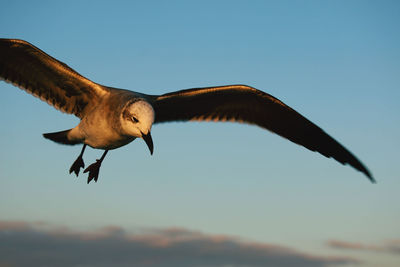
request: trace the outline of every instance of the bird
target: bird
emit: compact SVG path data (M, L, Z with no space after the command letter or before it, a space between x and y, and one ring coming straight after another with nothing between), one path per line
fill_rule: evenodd
M110 87L96 83L81 75L66 64L52 57L25 40L1 38L0 43L0 79L14 85L39 98L60 111L77 116L81 120L76 127L66 130L43 134L44 137L57 143L68 145L83 145L79 155L68 171L78 176L81 168L88 174L87 183L98 180L100 167L108 151L124 146L138 138L143 139L152 155L154 147L151 132L153 124L177 121L228 121L256 125L328 158L332 158L342 164L348 164L365 175L372 183L376 182L371 173L364 164L346 148L311 121L272 95L247 85L242 84L195 88L180 90L159 95L154 95ZM82 157L87 146L104 151L101 158L86 168Z

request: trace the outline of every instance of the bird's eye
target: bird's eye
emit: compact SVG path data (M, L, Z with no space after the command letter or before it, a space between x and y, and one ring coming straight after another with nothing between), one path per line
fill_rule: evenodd
M136 117L132 116L131 118L134 123L138 123L139 121Z

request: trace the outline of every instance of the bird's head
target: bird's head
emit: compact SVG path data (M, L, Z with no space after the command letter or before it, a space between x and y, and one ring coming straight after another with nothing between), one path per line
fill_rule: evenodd
M138 138L142 138L146 143L149 149L151 154L153 153L153 143L150 131L154 121L155 113L153 107L146 101L141 99L128 104L124 109L122 113L121 124L124 134L134 137Z

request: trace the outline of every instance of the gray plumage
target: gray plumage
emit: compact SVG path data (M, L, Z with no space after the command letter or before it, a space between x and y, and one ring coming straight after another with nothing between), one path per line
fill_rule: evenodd
M75 115L82 120L74 129L44 135L45 137L59 143L68 144L84 144L81 153L69 171L78 175L80 168L84 167L82 156L86 146L105 150L103 156L84 171L89 173L88 183L93 179L97 181L99 168L108 150L128 144L136 138L143 138L152 153L153 147L150 131L153 124L172 121L232 121L258 125L310 150L318 152L327 157L331 157L343 164L348 164L365 174L371 181L375 182L370 172L354 155L320 128L278 99L264 92L245 85L233 85L183 90L160 95L151 95L104 86L93 82L79 74L65 64L48 55L28 42L10 39L0 39L0 78L15 85L41 99L63 112Z

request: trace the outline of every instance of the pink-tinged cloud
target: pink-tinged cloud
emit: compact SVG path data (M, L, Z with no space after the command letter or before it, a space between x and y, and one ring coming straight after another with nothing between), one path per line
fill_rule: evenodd
M374 245L370 244L365 244L354 242L350 242L334 240L329 241L328 244L330 247L340 249L361 250L369 251L382 252L391 253L400 255L400 239L396 240L392 240L384 242L381 244Z
M210 235L180 228L156 229L131 233L118 226L110 226L94 231L77 231L64 227L53 227L47 224L32 224L24 222L0 222L0 266L16 266L20 267L31 266L49 266L70 267L87 266L112 266L123 267L127 266L144 267L244 267L256 267L267 266L284 267L293 266L300 267L304 266L311 267L336 266L359 263L355 259L341 257L325 257L301 253L285 247L262 243L246 242L238 238L222 235Z

